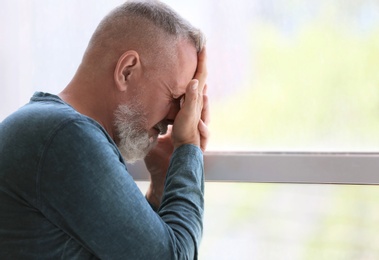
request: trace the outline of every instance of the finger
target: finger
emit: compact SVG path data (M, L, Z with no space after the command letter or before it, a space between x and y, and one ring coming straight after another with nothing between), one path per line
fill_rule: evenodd
M165 138L168 136L169 137L171 136L172 130L172 125L167 125L167 129L166 133L161 135L161 133L158 137L158 139Z
M198 92L199 83L198 80L194 79L195 80L191 80L187 87L185 97L186 97L185 100L182 105L182 109L187 110L185 111L191 112L195 111L197 106Z
M210 117L209 102L208 97L207 95L203 95L203 105L201 113L201 119L207 126L210 122Z
M167 130L166 134L171 135L172 131L172 125L171 124L167 126Z
M203 91L203 95L206 95L208 90L208 85L206 84L205 83Z
M206 139L208 138L210 134L208 126L201 120L200 120L198 125L198 129L201 136L201 137Z
M200 147L204 153L204 150L205 152L207 146L210 134L209 130L206 124L201 120L200 120L198 125L198 129L200 134Z
M199 89L200 93L202 93L205 83L207 76L207 68L206 63L207 59L206 48L205 45L198 55L198 60L197 69L194 78L195 79L199 80Z

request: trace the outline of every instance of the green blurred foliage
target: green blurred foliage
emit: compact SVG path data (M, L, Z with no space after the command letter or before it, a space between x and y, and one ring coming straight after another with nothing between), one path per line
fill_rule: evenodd
M379 213L379 187L375 186L349 185L287 184L241 183L211 183L206 183L205 198L206 205L205 240L201 247L200 259L288 259L311 260L369 260L379 259L379 235L378 231ZM206 257L216 248L221 253L216 257ZM230 250L223 248L225 241L231 243ZM233 257L225 257L225 251L229 252Z
M322 0L323 4L320 8L320 14L292 31L287 31L270 22L254 23L250 30L250 77L245 79L244 86L225 99L211 100L212 120L210 126L212 134L210 149L259 150L274 150L379 151L379 25L363 30L357 24L345 22L360 12L366 2L356 1L334 1ZM211 221L221 231L205 244L205 249L213 247L221 248L216 239L222 234L236 240L232 252L237 255L242 249L251 253L239 259L250 259L252 254L258 259L352 259L379 259L379 235L377 226L379 221L379 186L346 185L242 184L230 183L213 187L208 183L206 194L207 210L217 217ZM288 9L301 6L303 1L288 1ZM216 224L220 218L225 225ZM216 200L219 207L213 206Z
M379 143L379 30L363 33L355 33L327 23L318 22L306 24L293 35L285 35L278 28L266 24L256 25L252 28L251 45L251 67L254 72L250 79L246 79L246 86L226 100L214 101L212 105L212 121L211 126L213 143L218 147L232 147L256 150L256 149L271 150L283 149L290 150L377 150Z

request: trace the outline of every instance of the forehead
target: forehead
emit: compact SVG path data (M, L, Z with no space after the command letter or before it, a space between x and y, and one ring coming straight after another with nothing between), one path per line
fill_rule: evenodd
M173 81L170 87L172 95L176 98L184 94L187 86L190 80L193 79L197 66L197 55L196 48L191 44L185 41L181 41L177 47L177 54L176 61L174 67L171 72L172 79Z

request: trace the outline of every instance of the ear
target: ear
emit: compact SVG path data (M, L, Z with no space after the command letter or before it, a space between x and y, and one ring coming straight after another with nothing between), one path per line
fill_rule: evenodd
M136 71L139 67L140 63L140 59L138 54L136 51L130 50L122 54L117 63L114 73L114 78L116 85L116 86L119 90L120 91L126 91L127 88L129 83L130 83L130 79L133 73L136 73Z

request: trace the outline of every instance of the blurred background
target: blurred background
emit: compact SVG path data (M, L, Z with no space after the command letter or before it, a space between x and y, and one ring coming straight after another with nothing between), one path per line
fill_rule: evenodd
M207 35L209 62L209 76L208 80L212 119L210 127L213 135L208 150L215 151L336 152L379 152L379 0L245 0L231 1L227 0L183 1L166 0L166 2ZM204 236L199 259L379 259L379 190L378 186L297 184L217 183L207 182L206 187L206 207ZM28 101L35 90L57 93L66 86L75 72L90 37L101 18L123 0L64 0L0 0L0 77L1 81L0 121ZM139 182L142 191L146 190L146 182Z

